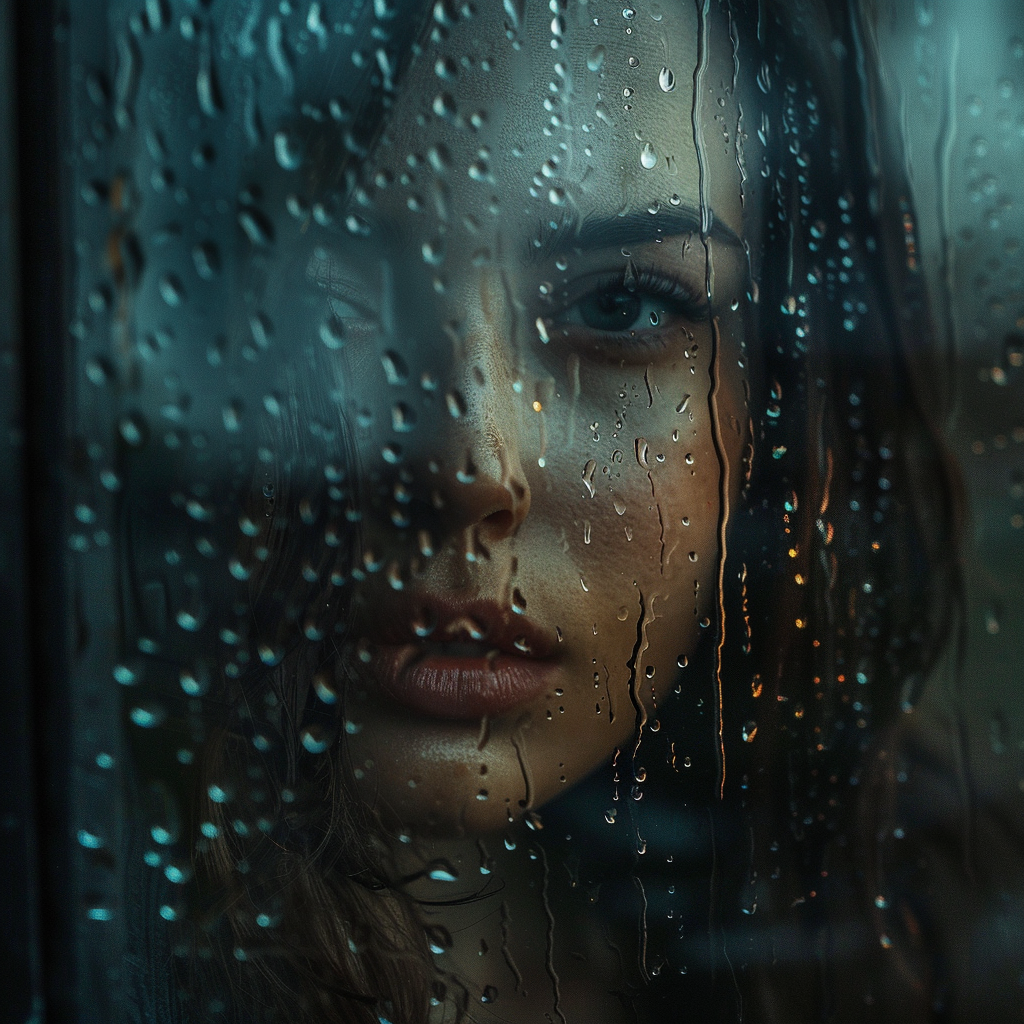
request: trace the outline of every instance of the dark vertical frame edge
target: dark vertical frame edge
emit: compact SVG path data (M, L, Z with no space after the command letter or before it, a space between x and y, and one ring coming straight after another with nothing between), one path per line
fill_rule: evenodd
M19 487L21 525L23 685L26 729L22 745L28 747L24 789L34 797L35 835L27 844L36 861L26 860L25 895L39 924L26 939L32 946L33 1020L55 1024L81 1020L76 930L80 901L75 891L70 832L72 725L68 639L72 618L66 589L64 509L69 446L65 276L71 240L67 228L63 134L67 125L66 23L55 0L1 0L13 43L14 129L9 137L16 140L18 233L12 258L20 280L21 436L20 480L11 480L4 486Z
M26 546L23 492L25 440L19 246L20 210L16 96L15 0L0 0L0 268L0 418L0 611L4 635L0 647L0 670L3 682L3 713L0 717L0 777L7 781L0 793L0 917L0 989L7 995L0 1007L0 1020L20 1023L41 1021L43 1004L43 964L40 944L39 883L35 776L32 740L32 694L28 640Z

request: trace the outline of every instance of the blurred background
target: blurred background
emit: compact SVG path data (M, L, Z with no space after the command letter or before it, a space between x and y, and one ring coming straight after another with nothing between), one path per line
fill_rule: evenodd
M1024 202L1024 6L1009 0L980 3L915 1L889 4L880 21L879 46L885 57L889 93L898 111L917 213L920 249L953 362L947 437L965 478L968 518L965 538L966 644L962 666L948 665L944 685L928 691L907 729L916 764L903 796L908 818L933 830L935 841L960 851L960 864L944 863L934 849L923 870L952 940L949 946L962 1013L1019 1020L1024 1009L1024 704Z

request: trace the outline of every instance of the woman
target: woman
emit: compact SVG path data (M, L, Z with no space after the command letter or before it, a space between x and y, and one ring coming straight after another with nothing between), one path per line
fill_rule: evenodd
M943 637L953 585L951 478L916 394L928 323L906 238L913 221L876 137L859 23L849 12L798 16L769 4L365 6L332 25L315 4L303 26L228 9L219 28L227 39L265 32L269 71L253 89L252 160L237 198L240 336L239 376L262 393L252 498L225 550L232 580L203 627L229 654L182 670L185 692L215 696L204 706L194 829L198 883L189 906L188 1015L230 1006L239 1019L390 1021L675 1019L683 997L696 1019L737 1017L750 998L778 1020L830 1012L806 977L845 957L855 995L914 1013L928 1001L920 980L890 993L863 989L878 943L859 932L876 895L859 842L857 799L866 755L902 702L909 708ZM200 108L236 92L213 79L209 37L198 45ZM884 923L885 950L902 947L899 931Z

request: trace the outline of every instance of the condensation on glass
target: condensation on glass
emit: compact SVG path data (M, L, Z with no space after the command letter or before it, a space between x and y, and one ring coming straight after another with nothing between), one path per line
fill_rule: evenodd
M967 983L940 976L959 927L933 886L963 869L955 832L970 820L969 780L1022 775L1011 709L977 683L996 768L965 754L969 735L940 723L960 715L952 683L959 632L996 636L1020 610L1012 580L998 599L959 575L961 471L939 435L963 400L999 434L970 433L976 455L1014 452L1024 428L983 410L994 387L1014 397L1023 348L1013 229L1014 188L1000 162L1021 148L1022 44L993 32L1004 72L964 97L959 81L914 78L907 53L969 45L954 17L919 4L909 22L865 6L730 2L273 2L150 0L70 11L69 134L74 438L67 535L75 696L73 829L82 946L129 1019L169 1021L662 1021L686 1009L696 1019L815 1019L836 1009L873 1020L962 1009ZM989 317L973 335L953 290L975 250ZM1011 465L992 518L1016 558L1021 480ZM921 108L940 140L924 157L911 119ZM927 765L955 808L931 814ZM994 1005L1019 994L1005 956ZM956 219L963 188L988 224ZM996 884L1009 921L1020 886ZM991 129L969 127L993 104Z

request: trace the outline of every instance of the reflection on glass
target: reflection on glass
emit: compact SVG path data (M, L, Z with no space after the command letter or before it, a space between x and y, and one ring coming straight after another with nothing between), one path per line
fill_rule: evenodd
M100 390L118 385L109 489L122 495L123 656L117 667L140 784L128 869L147 946L137 1000L160 1020L419 1021L663 1021L685 1009L696 1019L817 1019L830 1006L928 1007L920 925L890 868L888 732L916 700L952 628L956 479L935 437L939 375L901 166L871 104L875 64L857 12L771 3L375 3L149 5L118 28L121 171L104 197L116 221L109 248L116 290L96 289L93 313L115 319L115 345L85 369Z

